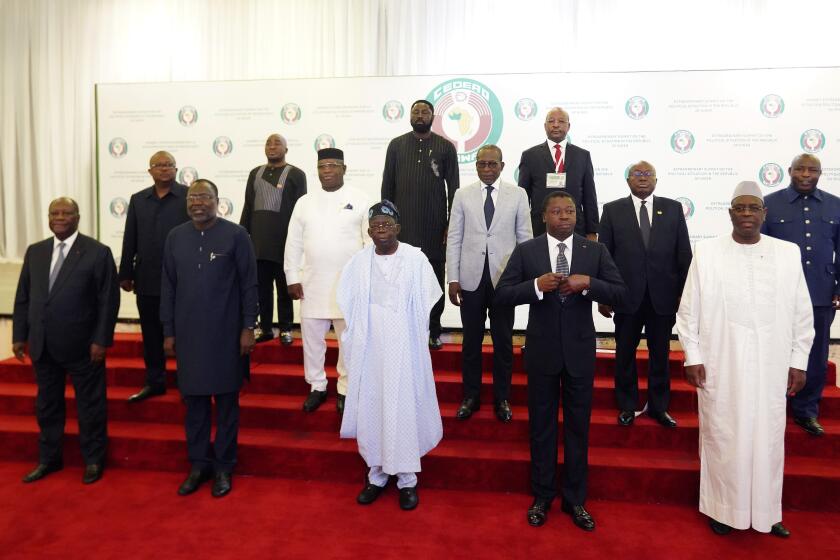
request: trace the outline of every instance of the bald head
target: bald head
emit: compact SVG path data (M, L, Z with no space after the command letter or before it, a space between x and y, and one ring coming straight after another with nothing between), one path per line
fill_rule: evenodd
M150 161L150 167L152 167L155 163L170 162L175 166L175 158L169 152L165 151L159 151L151 156Z
M553 142L561 142L565 139L570 127L570 122L568 113L563 109L559 107L553 107L547 112L544 126L547 138Z
M811 193L816 190L821 173L821 162L815 155L802 153L794 158L788 171L791 179L791 186L798 192L805 194Z
M272 133L267 139L265 145L265 153L268 163L274 167L283 165L285 162L285 157L288 150L286 139L281 135L277 133Z

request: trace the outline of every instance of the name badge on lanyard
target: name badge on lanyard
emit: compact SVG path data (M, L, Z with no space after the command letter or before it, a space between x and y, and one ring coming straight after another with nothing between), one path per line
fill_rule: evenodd
M546 173L546 188L553 188L566 189L566 173L564 172L562 173Z

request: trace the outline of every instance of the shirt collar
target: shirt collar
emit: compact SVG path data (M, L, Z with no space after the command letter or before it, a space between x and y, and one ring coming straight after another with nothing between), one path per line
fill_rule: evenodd
M547 237L550 248L555 248L558 243L564 243L567 248L571 248L574 234L569 235L566 239L561 240L554 237L547 232L546 233L546 237Z
M173 196L177 198L181 198L179 194L174 187L178 184L176 183L170 188L169 192L162 198L165 198L169 196ZM153 184L148 190L147 195L146 193L146 198L157 198L155 187Z
M79 234L77 229L73 234L64 240L63 243L65 243L65 255L67 255L70 249L76 240ZM54 236L53 239L53 251L63 242Z
M649 201L652 207L653 203L654 195L652 194L647 197L648 198L642 199L631 193L631 198L635 206L640 207L643 200L645 201Z
M798 192L793 186L794 185L789 185L785 190L787 200L792 203L800 197L811 196L821 202L822 200L822 195L820 189L816 189L811 193L807 195L804 195Z
M494 191L498 191L500 180L501 182L501 177L500 177L490 185L494 187ZM486 188L488 185L482 182L481 185L482 190L486 190Z
M568 136L564 140L558 143L548 138L546 142L553 156L554 154L554 148L555 144L559 144L561 148L561 152L564 158L565 156L566 150L568 142Z

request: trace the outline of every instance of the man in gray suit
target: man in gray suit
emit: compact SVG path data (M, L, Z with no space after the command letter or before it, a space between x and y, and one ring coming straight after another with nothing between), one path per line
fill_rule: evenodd
M463 367L464 399L456 414L457 419L467 419L480 408L480 394L482 367L482 345L486 318L489 311L494 354L493 370L495 414L502 422L510 422L512 415L509 399L512 363L512 334L514 319L514 306L493 304L495 286L515 246L533 237L527 195L523 188L500 181L500 176L504 166L501 148L494 145L486 145L478 150L476 165L479 181L455 192L449 225L446 255L450 302L460 307L463 330Z

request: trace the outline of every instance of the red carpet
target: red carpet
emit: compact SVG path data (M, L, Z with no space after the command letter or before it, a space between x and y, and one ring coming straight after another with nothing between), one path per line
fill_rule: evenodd
M398 509L396 493L391 487L372 506L360 507L353 500L361 485L355 484L235 476L233 492L223 500L212 499L206 486L190 497L178 497L175 492L182 474L114 469L107 471L103 480L92 486L82 486L80 468L68 468L32 485L14 483L31 465L0 462L0 477L7 481L0 490L0 550L4 559L144 558L169 559L222 558L512 558L566 558L573 559L632 558L662 559L835 558L840 551L839 514L787 511L784 520L794 535L787 541L752 531L735 532L723 538L712 534L702 516L690 507L593 500L588 504L599 525L592 535L575 528L566 514L551 510L546 526L534 529L526 525L524 512L531 501L523 494L420 489L421 506L411 513Z
M252 381L243 392L240 457L233 495L220 501L210 500L208 489L197 496L179 499L174 492L187 470L182 422L183 409L176 390L145 403L129 405L124 399L143 383L140 339L135 335L120 335L108 358L109 428L110 442L107 478L90 488L81 486L79 468L71 468L31 486L16 482L37 461L37 426L33 415L35 388L31 367L10 360L0 363L0 462L0 472L8 481L0 495L11 508L0 508L0 549L22 557L81 556L79 533L97 541L96 556L179 557L217 544L226 556L249 557L260 555L302 557L308 549L312 558L369 555L412 556L524 557L573 549L579 558L644 554L649 558L706 556L717 547L725 559L747 550L765 557L790 557L789 543L750 532L721 539L713 536L696 510L698 485L696 394L682 379L679 355L673 355L672 412L680 424L670 431L641 416L630 429L617 426L612 387L612 354L599 354L591 432L589 505L599 524L595 535L586 535L556 510L542 530L527 527L523 514L529 503L526 380L517 349L512 395L515 421L505 426L494 419L489 375L485 380L483 408L466 423L452 419L461 395L459 345L449 345L433 355L438 393L444 418L444 442L425 459L420 477L422 506L416 513L399 512L394 491L370 508L362 509L353 502L365 472L354 441L338 440L333 381L329 401L312 415L299 410L308 388L303 380L300 342L287 349L274 342L261 344L254 353ZM832 363L821 416L827 435L814 439L790 423L786 437L785 520L799 542L809 542L808 551L837 551L840 509L840 389L834 386L835 369ZM65 464L80 465L75 420L68 421ZM72 389L68 388L68 415L75 416ZM641 371L646 371L646 354L639 353ZM335 349L332 343L327 363L335 363Z

